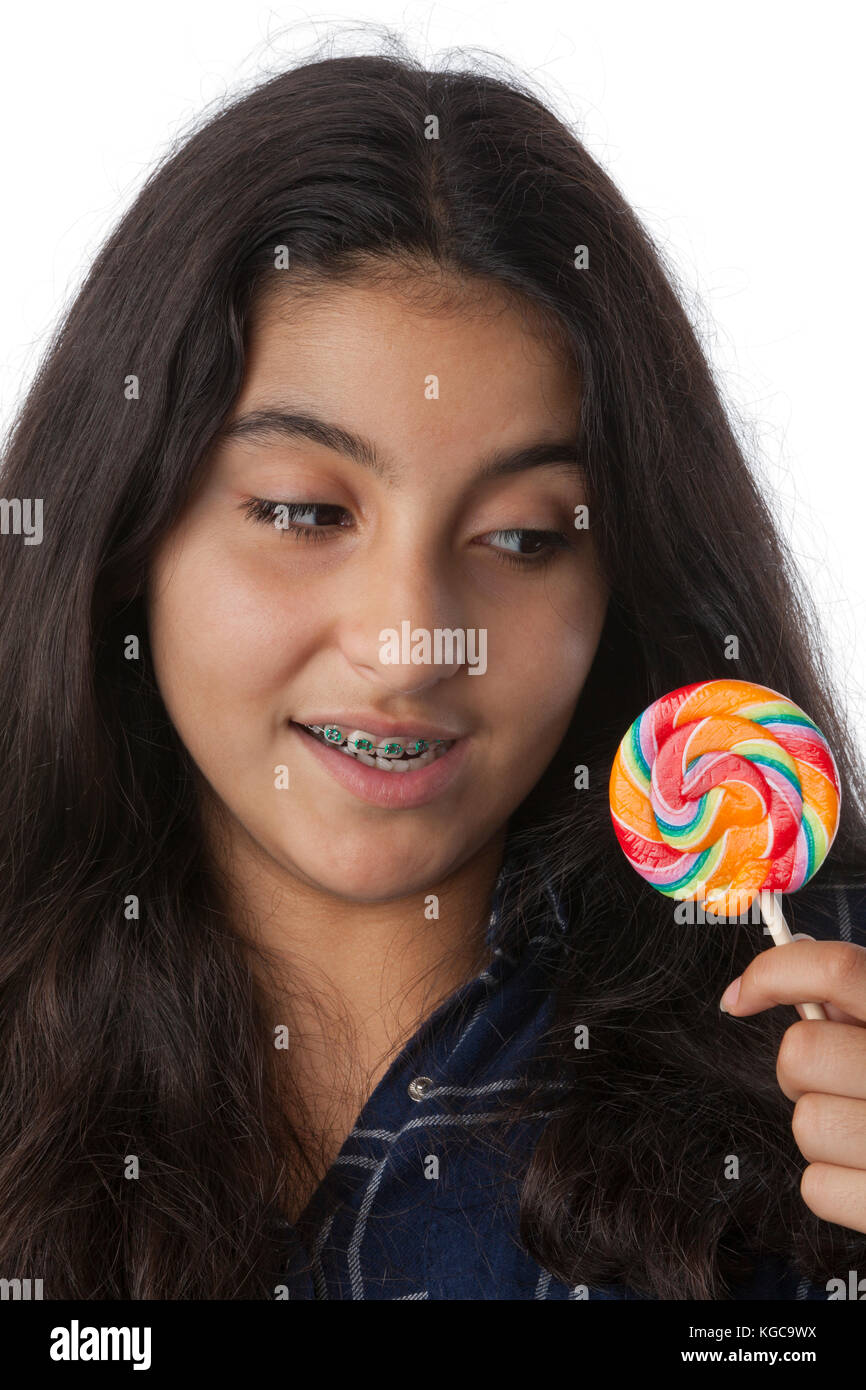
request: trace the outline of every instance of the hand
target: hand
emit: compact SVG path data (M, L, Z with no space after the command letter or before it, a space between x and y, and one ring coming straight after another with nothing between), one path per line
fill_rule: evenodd
M808 1162L799 1188L806 1205L820 1218L866 1234L866 948L852 943L801 939L762 951L721 997L730 1016L745 1017L782 1003L823 1002L828 1020L806 1020L803 1015L786 1030L778 1054L776 1072L781 1089L795 1104L791 1126L798 1146Z

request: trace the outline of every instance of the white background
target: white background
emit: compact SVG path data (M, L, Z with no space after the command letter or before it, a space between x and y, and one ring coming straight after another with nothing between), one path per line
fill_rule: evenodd
M583 138L662 245L686 292L686 302L749 442L749 455L775 496L778 516L818 600L838 676L862 745L866 743L866 564L863 401L864 230L859 182L863 176L863 26L853 3L698 3L556 0L431 3L345 2L333 11L247 0L154 0L142 5L45 2L3 8L0 76L5 216L0 223L0 428L6 430L52 329L109 229L132 200L150 166L210 102L309 53L316 41L335 33L335 52L377 51L376 31L365 40L363 25L386 26L404 37L417 57L434 65L448 50L481 49L516 66Z

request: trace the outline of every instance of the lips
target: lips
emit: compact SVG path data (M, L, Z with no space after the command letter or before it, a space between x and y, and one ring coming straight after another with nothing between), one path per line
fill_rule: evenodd
M461 736L409 756L402 754L380 755L361 749L350 751L347 738L339 744L324 737L324 725L318 733L299 721L287 721L322 768L348 791L361 800L390 809L409 809L421 806L443 795L460 776L467 759L471 743L469 737ZM349 733L363 734L363 730L350 728ZM346 732L336 726L341 735Z

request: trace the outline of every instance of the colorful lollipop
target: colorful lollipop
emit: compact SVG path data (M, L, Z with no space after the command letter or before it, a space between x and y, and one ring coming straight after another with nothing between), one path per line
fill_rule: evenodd
M834 839L839 823L840 785L835 760L823 735L806 713L777 691L748 682L724 679L686 685L656 700L634 721L621 742L612 767L609 789L611 813L617 840L634 869L658 891L677 900L692 900L724 917L739 916L758 898L763 916L777 946L793 940L773 894L797 891L820 869ZM807 1017L826 1018L820 1004L802 1005Z

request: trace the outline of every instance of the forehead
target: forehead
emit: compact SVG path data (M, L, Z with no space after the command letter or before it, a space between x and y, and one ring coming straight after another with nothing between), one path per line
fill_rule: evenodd
M527 299L494 284L404 276L396 280L302 283L295 289L287 271L283 285L279 279L257 298L248 324L246 372L237 408L278 403L281 392L312 407L340 403L364 413L364 406L387 406L392 419L403 410L430 412L430 401L438 402L438 422L475 417L481 425L488 413L553 418L560 424L577 421L579 373L563 325Z

